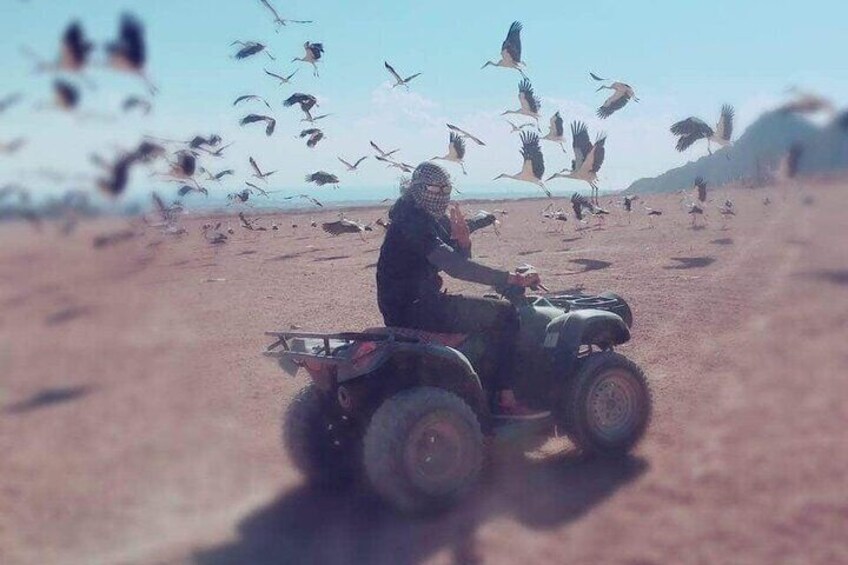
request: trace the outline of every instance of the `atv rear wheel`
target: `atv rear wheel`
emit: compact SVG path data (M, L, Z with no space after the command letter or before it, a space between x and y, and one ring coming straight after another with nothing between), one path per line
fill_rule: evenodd
M479 422L474 412L461 398L445 390L432 387L418 387L403 391L385 400L373 415L364 438L364 461L366 473L376 492L400 510L413 513L434 510L445 506L459 497L474 484L481 470L483 458L483 438Z
M320 486L338 487L350 484L355 480L359 461L358 452L358 444L352 424L344 418L331 401L314 386L310 385L299 391L292 400L284 415L282 432L284 445L291 460L309 482Z
M612 457L624 455L632 449L643 436L650 422L652 407L651 392L645 375L636 363L611 350L591 355L583 361L573 382L566 407L567 433L574 443L585 453Z

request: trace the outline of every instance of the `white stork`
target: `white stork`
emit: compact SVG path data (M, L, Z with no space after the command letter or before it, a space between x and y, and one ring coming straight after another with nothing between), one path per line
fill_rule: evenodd
M266 70L268 69L263 69L265 74L280 81L280 85L290 83L293 76L297 73L298 69L294 71L287 76L285 76Z
M715 143L721 147L730 145L733 129L734 108L726 103L722 108L720 117L714 129L698 118L692 117L680 121L672 125L670 131L679 138L676 147L678 151L683 152L700 139L706 139L708 143L708 152L712 154L710 143Z
M282 102L285 107L290 107L296 104L298 105L306 117L303 121L313 122L314 120L311 114L311 108L320 106L319 105L316 97L310 94L306 94L297 92L291 95L291 96Z
M388 163L387 168L397 168L406 173L410 173L414 171L414 167L408 164L401 162L395 161L389 158L378 155L374 157L375 159L382 162Z
M537 129L539 129L538 123L539 115L539 111L541 104L540 100L535 96L532 85L529 80L525 78L519 84L519 92L518 96L520 104L520 109L516 110L507 110L500 115L517 114L529 117L535 120Z
M511 24L506 38L502 44L501 54L501 58L498 62L488 61L480 68L482 69L488 66L497 66L516 69L526 78L523 68L525 65L521 58L522 51L520 34L523 26L520 22L516 21Z
M522 144L521 154L524 159L522 169L519 173L513 175L505 174L498 175L494 180L505 178L510 178L535 184L543 189L548 197L552 195L545 185L543 179L545 168L543 155L539 145L539 137L535 133L529 132L520 132Z
M449 130L456 133L463 138L469 139L481 146L485 146L485 143L477 137L458 127L454 125L448 123L446 125Z
M463 138L457 134L452 132L449 136L449 151L447 155L434 157L430 160L444 160L457 163L462 167L463 174L467 175L463 160L465 155L466 148Z
M321 59L324 51L324 47L322 43L312 43L308 41L303 44L305 52L304 56L302 57L292 59L292 62L299 61L310 63L313 67L313 73L315 77L319 76L316 63Z
M593 201L597 204L598 200L597 173L602 165L605 157L605 146L606 136L602 134L598 135L594 144L590 141L587 126L582 122L575 121L571 123L572 141L574 157L570 171L564 170L556 173L547 179L562 178L570 178L587 182L592 188Z
M377 153L381 157L385 159L389 159L392 155L400 151L400 149L395 149L387 152L387 151L382 150L375 142L371 141L369 142L371 146Z
M358 166L359 166L361 162L368 158L367 156L363 156L356 161L352 164L341 157L336 157L340 162L345 165L347 171L352 172L358 170Z
M281 17L276 9L270 4L269 0L259 0L271 14L276 25L276 32L279 32L279 28L285 26L289 23L293 23L304 24L313 23L312 20L294 20Z
M607 98L603 104L597 111L597 117L604 119L608 117L625 106L632 98L636 103L640 101L631 86L625 83L615 81L608 85L602 85L595 91L598 92L604 89L609 89L615 92ZM608 81L590 72L590 76L596 81Z
M402 86L409 90L409 82L420 75L422 73L416 73L405 78L402 78L389 63L384 61L384 66L394 78L396 82L392 85L392 89L398 86Z
M550 119L549 128L549 132L541 139L552 141L559 144L564 153L566 151L563 142L565 141L564 134L563 120L558 110Z
M512 122L509 120L504 120L510 125L511 129L511 133L521 132L525 127L532 127L533 124L529 123L524 123L517 126Z
M249 163L254 172L254 177L267 182L267 178L277 171L262 172L255 159L251 156L249 156Z

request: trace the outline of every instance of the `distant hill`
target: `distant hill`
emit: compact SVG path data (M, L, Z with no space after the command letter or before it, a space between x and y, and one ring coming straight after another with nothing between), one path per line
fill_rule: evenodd
M756 178L764 171L774 169L793 143L800 142L805 149L799 166L801 173L819 171L826 165L831 168L848 167L848 153L844 148L848 141L848 132L841 126L839 118L823 130L798 115L773 111L763 115L746 130L732 145L680 167L668 171L656 177L639 179L628 187L627 193L671 192L691 187L695 177L701 176L712 186L720 186L730 182Z

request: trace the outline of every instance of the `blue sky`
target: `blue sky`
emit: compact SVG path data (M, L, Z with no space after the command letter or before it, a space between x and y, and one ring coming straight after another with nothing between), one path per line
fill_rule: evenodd
M200 1L5 0L0 27L0 63L4 71L0 92L25 91L27 102L0 116L0 142L25 134L31 141L14 159L0 155L0 183L22 178L45 190L60 189L30 174L42 165L83 174L90 170L86 155L131 146L142 133L188 138L197 133L219 132L235 143L227 159L206 162L213 168L236 167L242 176L213 190L234 190L247 174L247 154L254 155L266 169L278 169L273 186L300 190L304 174L320 169L338 173L348 187L395 186L397 174L370 160L354 175L345 174L335 156L353 159L370 153L368 139L402 150L402 160L412 163L447 152L446 120L477 133L489 143L484 149L469 144L466 176L448 164L465 191L498 189L524 191L530 186L510 181L490 182L500 172L516 173L520 169L519 142L497 114L517 107L518 73L502 68L480 70L481 63L499 56L500 45L512 20L522 20L524 55L535 90L542 99L543 123L558 109L566 121L585 119L593 136L600 127L610 136L600 185L607 190L623 189L635 178L656 174L704 154L698 146L683 155L676 153L667 127L674 121L692 114L714 123L723 102L736 105L739 132L761 112L784 100L790 84L817 90L841 104L848 100L848 77L844 65L844 24L848 9L839 2L715 1L710 3L670 1L570 3L536 0L531 13L518 3L435 1L426 3L274 1L284 17L315 20L314 25L292 25L277 32L258 0ZM149 72L161 89L151 117L121 116L117 109L126 94L145 92L138 82L100 69L90 72L98 89L84 92L84 111L115 115L118 120L81 122L73 117L31 110L34 104L49 97L49 77L32 75L30 62L20 56L19 47L25 44L46 57L55 54L60 34L70 19L80 18L89 36L99 43L112 37L122 10L135 12L147 25L150 54ZM317 95L323 111L335 115L320 123L328 138L312 151L294 137L301 127L299 110L283 109L280 101L296 90ZM607 94L595 92L588 71L632 83L641 99L603 122L594 118L594 111ZM249 107L231 108L233 98L246 93L262 94L272 103L279 131L269 140L258 127L241 129L236 123ZM326 54L317 79L304 64L291 85L280 87L262 75L262 67L289 72L305 40L325 42ZM266 41L279 60L272 62L262 56L238 62L229 59L235 39ZM403 75L422 72L409 93L390 88L383 60L391 62ZM547 143L543 145L549 174L566 166L572 156ZM552 181L554 193L566 194L581 186L574 181ZM133 178L133 191L147 191L152 186L143 170Z

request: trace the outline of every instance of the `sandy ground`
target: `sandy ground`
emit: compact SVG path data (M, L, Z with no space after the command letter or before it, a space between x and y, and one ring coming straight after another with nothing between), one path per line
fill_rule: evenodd
M651 230L642 211L628 224L620 208L604 228L579 231L538 220L543 201L496 204L508 210L499 238L489 231L474 235L476 256L506 268L527 260L541 270L549 289L613 290L627 297L635 312L634 340L621 349L646 369L655 391L655 417L648 435L631 460L616 465L581 460L566 440L554 440L530 457L497 457L479 490L464 505L435 519L413 520L399 516L365 492L334 494L307 489L280 448L280 416L291 395L305 384L305 377L289 378L260 353L267 342L261 332L296 324L314 330L355 329L379 323L373 281L381 233L333 238L308 227L309 215L279 218L280 232L238 232L226 246L210 247L199 234L200 218L187 221L190 234L178 240L149 230L140 238L96 251L91 237L117 226L91 223L64 241L51 228L38 236L25 226L0 226L0 561L4 563L450 563L848 563L848 439L848 249L843 211L848 203L847 183L823 183L732 192L739 216L724 229L713 204L708 228L693 231L676 195L646 198L665 213ZM449 289L482 294L484 289L449 280ZM814 197L812 205L800 204L805 193ZM351 214L373 220L374 211Z

